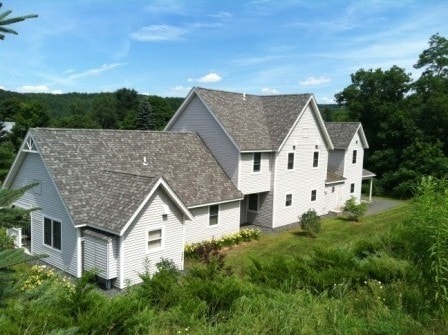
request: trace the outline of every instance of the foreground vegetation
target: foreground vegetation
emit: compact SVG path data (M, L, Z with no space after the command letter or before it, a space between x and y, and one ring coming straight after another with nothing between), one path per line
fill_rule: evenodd
M262 236L259 240L236 246L217 255L213 252L201 261L192 261L187 271L180 273L167 261L162 262L156 275L142 274L143 284L132 287L111 297L88 283L88 276L71 284L50 270L22 265L7 275L8 279L2 282L3 289L0 318L0 333L5 334L370 334L446 334L448 329L446 321L448 248L446 244L448 229L447 183L427 179L421 184L419 197L413 202L384 213L365 217L360 223L337 218L323 219L321 232L312 238L298 227Z

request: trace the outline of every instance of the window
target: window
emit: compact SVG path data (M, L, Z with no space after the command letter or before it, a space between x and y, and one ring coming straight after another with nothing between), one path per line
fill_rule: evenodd
M352 183L350 186L350 193L354 193L355 191L355 183Z
M258 194L251 194L250 193L249 198L248 210L253 211L258 211Z
M352 161L353 164L356 164L357 160L357 150L353 150Z
M311 193L311 202L313 202L317 200L317 190L312 190Z
M156 229L148 231L148 241L147 243L148 247L148 251L152 251L157 250L162 248L162 236L163 236L161 227L160 229Z
M44 244L59 250L61 250L61 222L51 219L44 217Z
M261 153L258 152L253 154L253 172L260 172L261 170Z
M217 225L218 223L218 217L219 209L219 205L212 205L214 206L209 206L209 226Z
M294 153L288 153L288 158L287 169L289 170L293 170L294 168Z
M285 206L288 207L292 205L292 194L288 194L286 195Z
M315 151L313 155L313 167L318 167L319 161L319 152L317 151Z

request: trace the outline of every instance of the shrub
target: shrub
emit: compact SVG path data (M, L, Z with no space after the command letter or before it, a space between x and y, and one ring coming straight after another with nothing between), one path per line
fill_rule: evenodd
M349 200L346 201L344 209L347 215L347 218L350 220L359 222L361 219L365 214L367 210L368 205L364 202L359 202L361 203L357 204L356 198L352 196Z
M319 217L314 209L309 209L309 210L301 215L300 220L301 228L306 232L311 235L314 235L320 232L321 228L321 218Z
M6 229L1 228L0 231L0 251L1 251L14 248L14 239L6 234Z

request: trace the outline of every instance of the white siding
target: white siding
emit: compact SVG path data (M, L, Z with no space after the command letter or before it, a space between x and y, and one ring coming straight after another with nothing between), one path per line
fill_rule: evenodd
M117 238L110 238L106 239L97 237L89 234L85 234L84 241L84 270L95 270L99 271L98 276L105 279L117 278Z
M272 216L273 196L273 192L262 192L264 193L259 193L258 198L258 212L247 210L246 215L247 216L246 221L248 223L270 228L272 227ZM248 196L245 197L245 202L248 203Z
M344 196L344 202L352 196L353 196L359 201L361 197L362 171L363 167L364 150L358 133L356 133L349 145L345 153L345 163L344 176L346 179L345 183ZM357 150L357 159L355 164L352 163L352 156L353 150ZM352 183L356 184L355 185L355 192L350 194L350 188Z
M31 253L36 254L44 253L48 255L43 261L69 273L77 277L80 273L78 266L78 232L71 222L70 218L54 186L39 154L35 153L26 153L23 161L10 188L18 188L36 181L40 184L38 188L29 190L16 203L17 205L28 208L35 207L41 208L31 213ZM43 244L44 232L43 225L44 216L61 222L61 250L57 250Z
M194 97L169 130L172 131L196 131L201 137L231 180L237 185L238 179L238 166L239 152L225 133L213 117L200 100L196 97Z
M261 168L259 172L253 172L253 153L241 153L240 170L240 178L238 188L243 194L250 194L255 193L266 192L271 189L272 163L271 161L272 153L268 152L262 152L261 155Z
M273 210L274 210L273 223L273 227L277 227L296 222L298 221L298 216L310 209L314 209L320 215L327 213L328 211L325 200L325 182L327 170L328 158L328 151L323 137L318 127L317 121L309 105L287 139L284 146L277 156L275 163L275 182ZM287 170L288 153L295 152L295 162L293 170ZM313 155L315 151L319 151L319 162L318 167L313 167ZM292 194L292 205L288 207L285 206L285 202L286 194ZM311 190L317 190L317 201L311 202Z
M326 206L328 209L328 211L336 211L341 210L344 205L343 198L342 198L345 187L345 183L341 183L337 184L327 185L325 189L325 196Z
M137 217L124 234L122 251L123 251L122 259L123 277L116 281L116 285L120 286L122 282L124 286L128 281L131 285L141 282L139 275L148 270L153 274L156 270L156 264L163 259L169 259L173 261L177 268L183 269L184 232L183 221L183 215L177 207L175 203L171 200L163 189L159 188L153 195ZM148 252L147 247L148 237L148 230L161 228L163 233L163 246L160 250ZM163 216L162 214L162 204L168 206L170 214ZM148 264L148 268L144 267Z
M226 203L219 205L218 225L209 226L209 206L194 208L190 210L194 217L194 221L188 220L186 222L185 243L189 244L206 240L217 239L223 236L235 233L239 231L240 223L240 201L236 201L232 202Z

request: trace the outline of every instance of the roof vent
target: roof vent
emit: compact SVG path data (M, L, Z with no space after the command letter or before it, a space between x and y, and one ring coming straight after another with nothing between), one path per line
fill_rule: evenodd
M246 100L246 93L243 93L243 100Z
M148 163L145 155L143 158L143 165L146 166L148 165Z

